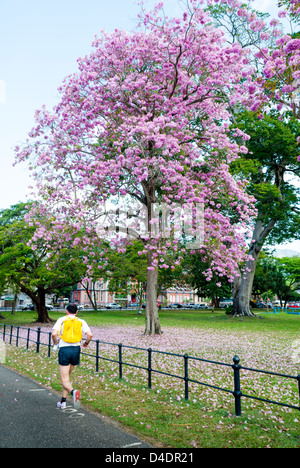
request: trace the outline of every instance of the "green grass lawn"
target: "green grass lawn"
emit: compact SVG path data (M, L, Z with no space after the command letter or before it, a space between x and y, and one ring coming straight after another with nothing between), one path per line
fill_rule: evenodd
M177 309L169 310L166 309L159 312L162 328L165 326L188 328L216 328L235 331L239 330L260 331L266 330L271 331L287 331L293 333L299 333L300 316L282 313L276 314L262 310L253 310L257 315L258 319L248 318L233 318L225 314L224 310L218 308L213 312L209 310ZM145 313L138 314L136 310L126 310L80 311L77 316L86 319L91 326L114 325L136 325L135 320L138 320L138 324L144 325L145 319ZM26 326L35 323L37 317L35 312L29 311L17 311L15 315L11 315L10 311L0 312L6 318L3 323L15 325ZM64 314L64 312L54 310L49 312L49 317L55 321Z
M133 431L156 446L181 448L204 447L225 447L242 448L246 447L299 448L300 437L299 424L300 418L299 411L250 399L242 399L242 417L234 416L234 400L232 395L194 384L190 384L190 400L185 402L182 381L159 375L153 377L153 388L148 390L145 372L129 367L124 370L122 381L118 377L118 365L101 359L99 372L95 373L94 359L83 355L81 366L76 369L73 379L81 392L82 404L111 418ZM174 353L179 349L206 359L218 359L232 363L232 356L238 352L243 365L295 375L300 372L299 363L292 363L289 351L293 342L299 338L300 315L276 314L258 311L260 318L233 319L225 314L224 310L211 311L183 310L160 310L160 316L163 333L162 337L148 338L142 337L145 319L144 315L132 310L124 311L105 310L100 312L88 311L80 312L80 316L101 333L100 338L107 337L127 340L129 344L146 348L169 350ZM33 349L27 350L6 345L6 365L33 378L54 391L61 392L56 355L48 359L44 347L39 355ZM244 393L265 391L267 398L276 399L283 395L285 401L293 399L292 404L299 404L297 383L284 387L282 382L263 374L258 374L254 380L246 373L243 383ZM2 312L6 319L1 322L8 325L35 326L35 313L26 311L11 317L10 312ZM225 372L217 372L205 364L199 371L210 383L216 380L226 386L228 377ZM175 364L165 356L161 363L170 373L175 372ZM144 358L142 352L136 351L125 357L141 363ZM50 311L50 317L55 321L63 312ZM233 377L230 369L230 382Z

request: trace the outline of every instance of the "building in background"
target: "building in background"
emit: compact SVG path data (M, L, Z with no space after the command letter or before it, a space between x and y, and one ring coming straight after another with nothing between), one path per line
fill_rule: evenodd
M131 304L138 304L139 300L137 296L135 285L132 282L132 288L129 284L129 292L126 294L121 294L110 291L108 280L99 279L98 281L94 282L91 281L77 284L71 295L70 300L75 303L84 307L91 307L92 302L96 302L98 307L104 306L108 303L119 303L124 306ZM182 304L187 303L196 303L201 302L196 293L196 292L188 287L184 287L180 288L175 286L162 292L158 297L158 303L168 305L176 303ZM145 293L143 293L142 303L145 303L146 299Z

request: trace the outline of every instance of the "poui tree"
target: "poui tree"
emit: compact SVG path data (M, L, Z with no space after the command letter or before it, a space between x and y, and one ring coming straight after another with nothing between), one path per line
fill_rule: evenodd
M227 277L233 282L239 263L246 259L245 234L249 219L254 214L252 199L245 191L245 181L236 181L229 171L229 164L247 150L243 144L239 145L230 138L230 107L239 103L252 105L255 98L255 86L252 82L253 68L248 64L247 53L237 44L228 45L221 30L213 27L209 13L199 8L197 1L189 0L186 10L181 18L166 19L161 3L150 13L140 14L140 27L133 33L116 30L110 34L103 33L94 40L92 54L78 60L79 71L67 78L60 89L61 100L51 113L44 108L36 112L37 123L25 145L17 149L17 160L30 162L39 192L44 202L43 210L55 218L52 228L59 232L66 223L77 230L87 229L86 249L106 233L99 228L99 218L107 201L117 198L125 212L128 203L135 202L135 215L143 211L145 231L137 231L137 237L143 244L143 253L147 254L146 334L157 334L161 332L157 308L157 287L158 269L170 267L163 259L170 249L179 250L178 227L171 221L169 231L154 228L160 221L159 211L152 207L166 205L171 211L180 204L186 212L200 206L204 208L204 222L202 219L203 242L195 247L210 266L204 273L209 281L216 274ZM94 256L90 261L98 264L100 276L102 259ZM116 243L124 240L117 232L112 240ZM242 138L247 139L241 130L236 130Z

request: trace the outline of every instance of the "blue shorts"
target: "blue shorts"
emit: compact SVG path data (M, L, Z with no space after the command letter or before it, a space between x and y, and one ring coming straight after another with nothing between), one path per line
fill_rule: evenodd
M80 361L80 346L65 346L67 347L63 347L59 348L58 357L59 365L66 366L71 365L75 366L79 365Z

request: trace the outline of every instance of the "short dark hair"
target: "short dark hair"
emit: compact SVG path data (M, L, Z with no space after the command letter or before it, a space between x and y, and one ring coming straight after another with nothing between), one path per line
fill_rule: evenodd
M68 304L67 308L66 308L69 313L72 314L76 314L78 310L78 309L76 304Z

